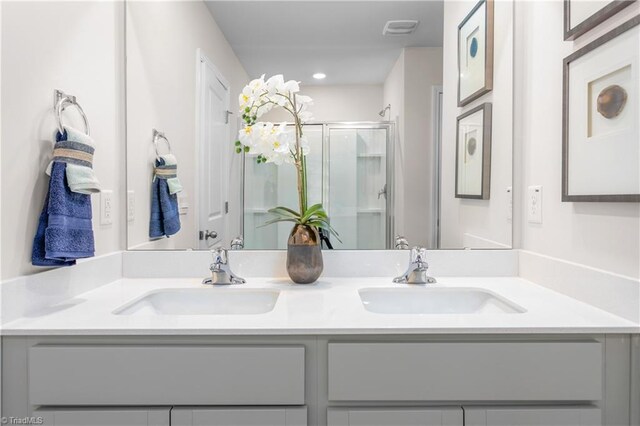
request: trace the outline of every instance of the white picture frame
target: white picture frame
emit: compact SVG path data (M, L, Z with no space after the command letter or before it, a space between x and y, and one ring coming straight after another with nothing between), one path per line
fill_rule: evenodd
M630 20L564 59L563 86L563 149L562 200L566 202L584 201L589 202L640 202L640 17L636 16Z

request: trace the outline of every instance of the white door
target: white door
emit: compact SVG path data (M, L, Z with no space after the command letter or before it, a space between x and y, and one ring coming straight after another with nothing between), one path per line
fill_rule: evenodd
M307 426L307 412L306 407L240 408L199 408L193 409L176 407L171 412L171 426L178 426L228 425L239 426Z
M200 97L198 118L199 122L199 162L198 181L199 189L198 193L199 229L198 236L200 249L212 248L226 237L226 215L228 211L226 177L228 173L228 162L226 158L227 149L230 142L230 130L228 113L230 100L229 85L224 78L204 55L200 54L199 91Z

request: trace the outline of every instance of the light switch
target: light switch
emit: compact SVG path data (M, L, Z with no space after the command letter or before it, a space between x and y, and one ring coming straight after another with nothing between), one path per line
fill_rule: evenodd
M100 225L111 225L113 222L113 190L102 190L100 193Z
M127 193L127 219L130 223L131 222L135 220L135 194L133 190L128 190Z
M528 209L528 223L542 224L542 201L543 197L542 186L528 186L528 201L527 205Z

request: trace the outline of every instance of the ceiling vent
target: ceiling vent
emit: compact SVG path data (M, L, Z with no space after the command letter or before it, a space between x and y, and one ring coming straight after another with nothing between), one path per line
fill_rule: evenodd
M407 35L413 33L418 25L420 21L412 20L396 20L392 21L387 21L384 27L383 31L383 35Z

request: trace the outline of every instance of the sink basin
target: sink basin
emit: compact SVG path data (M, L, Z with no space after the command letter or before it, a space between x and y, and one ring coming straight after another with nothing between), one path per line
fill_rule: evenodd
M150 292L116 309L113 313L119 315L238 315L263 314L272 311L279 296L279 291L275 290L259 289L198 288L196 289L163 289Z
M523 308L490 291L474 288L460 288L423 287L419 288L376 288L360 289L359 294L365 309L371 312L383 314L498 314L521 313L526 312Z

